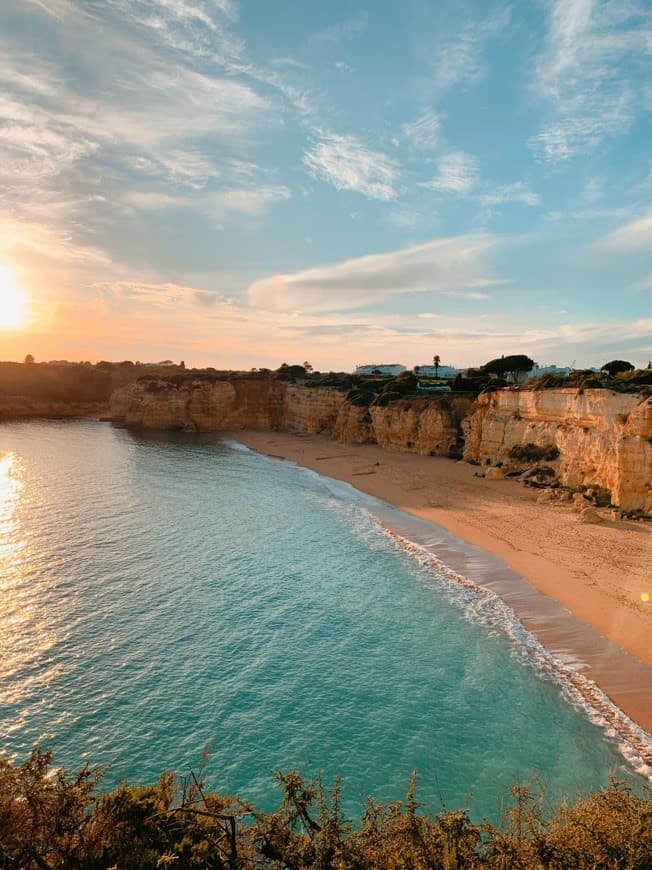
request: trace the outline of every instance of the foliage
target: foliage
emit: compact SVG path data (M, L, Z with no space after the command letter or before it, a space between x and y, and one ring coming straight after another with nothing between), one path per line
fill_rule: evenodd
M28 353L25 357L24 359L24 363L30 365L35 363L35 358L32 354Z
M540 446L533 443L518 445L513 445L509 452L509 457L514 460L522 462L529 462L552 461L559 457L559 450L556 445L552 445Z
M615 377L616 384L617 386L626 385L643 385L652 386L652 368L648 368L644 369L636 369L617 373Z
M340 781L327 793L319 778L305 781L295 770L275 775L283 795L278 810L265 814L237 799L206 792L201 774L177 778L166 772L151 786L128 786L124 784L106 795L99 792L100 772L85 765L76 775L52 767L50 754L36 749L22 765L0 762L0 867L28 870L96 870L113 867L130 870L166 867L229 870L378 870L445 870L516 868L629 868L639 870L652 866L652 795L636 796L620 783L543 814L544 799L523 787L512 788L512 804L500 826L472 823L465 810L445 810L434 816L424 814L415 796L414 774L404 800L383 803L368 799L360 818L355 823L342 813Z
M275 373L278 378L282 380L293 380L300 377L302 379L307 377L308 373L305 366L297 364L293 365L288 365L287 363L283 363Z
M636 368L630 362L622 360L613 360L606 363L601 367L601 371L606 371L611 378L620 373L632 371Z
M484 372L501 376L510 375L516 383L520 374L530 371L535 364L533 360L524 354L511 355L491 360L482 366Z

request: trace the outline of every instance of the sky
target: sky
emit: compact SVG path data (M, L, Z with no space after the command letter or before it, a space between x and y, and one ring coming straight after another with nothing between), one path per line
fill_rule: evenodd
M644 367L652 356L652 5L649 0L451 0L4 0L0 5L0 358L182 360L188 365L247 368L308 361L318 370L346 370L361 362L425 364L437 353L445 365L475 366L501 354L526 353L542 364L597 366L618 357ZM5 314L22 290L27 300L24 323Z

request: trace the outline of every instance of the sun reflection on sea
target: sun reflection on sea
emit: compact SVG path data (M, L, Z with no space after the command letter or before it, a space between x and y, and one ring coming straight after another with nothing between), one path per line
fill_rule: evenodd
M34 604L37 600L38 572L34 570L34 560L24 514L27 468L23 459L13 451L0 456L0 647L2 654L0 661L0 693L9 708L28 687L31 680L22 678L17 685L12 678L18 673L28 671L33 663L41 661L54 640L54 634L47 624L46 614L40 612ZM7 734L20 724L9 717L3 722L2 732Z

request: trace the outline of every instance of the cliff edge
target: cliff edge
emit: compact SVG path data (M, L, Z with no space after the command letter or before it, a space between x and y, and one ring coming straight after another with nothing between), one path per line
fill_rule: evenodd
M514 460L515 451L548 451L547 471L558 485L573 488L597 487L608 492L608 501L624 510L652 511L652 400L639 393L616 393L606 389L499 390L481 394L477 399L452 393L400 398L388 402L356 400L356 396L330 386L311 387L274 379L246 379L223 380L142 378L113 392L110 411L116 423L130 428L192 431L265 430L323 434L343 443L374 443L388 450L457 458L487 466L501 466L501 473L524 467Z

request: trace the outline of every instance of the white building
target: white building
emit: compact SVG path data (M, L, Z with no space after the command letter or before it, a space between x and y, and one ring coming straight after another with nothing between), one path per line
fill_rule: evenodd
M414 368L414 373L420 378L453 379L457 376L458 371L455 367L443 365L436 366L432 365L416 365Z
M567 376L571 374L573 370L571 367L558 367L554 364L546 365L541 365L536 362L531 370L525 374L524 379L538 377L545 374L553 374Z
M395 377L405 371L406 367L400 364L384 364L372 363L374 364L357 365L354 372L355 375L364 376L372 376Z

